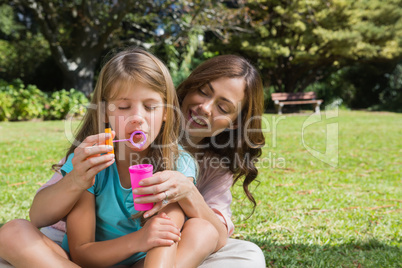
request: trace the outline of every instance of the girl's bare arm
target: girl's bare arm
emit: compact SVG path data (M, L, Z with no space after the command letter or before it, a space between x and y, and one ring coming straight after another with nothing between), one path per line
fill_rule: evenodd
M95 230L96 226L95 207L95 199L94 195L88 192L84 192L79 200L71 211L67 218L67 231L70 253L73 261L81 266L88 267L108 267L126 259L138 252L146 252L157 246L168 246L173 244L179 240L179 231L170 220L160 216L154 217L147 222L142 229L136 232L128 234L118 238L106 241L95 242Z

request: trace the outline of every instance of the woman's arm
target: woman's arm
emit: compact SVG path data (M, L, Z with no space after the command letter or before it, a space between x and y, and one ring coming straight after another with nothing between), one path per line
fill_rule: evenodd
M140 252L146 252L156 246L170 246L179 240L179 231L171 220L161 216L154 217L147 221L143 228L136 232L128 234L118 238L106 241L95 242L96 217L95 214L95 199L94 195L87 191L82 194L80 199L76 204L67 217L67 231L70 253L73 261L81 266L88 267L109 267L128 258L134 254Z
M59 182L49 186L38 192L34 198L30 211L30 218L33 224L37 227L47 226L55 223L62 219L68 214L83 192L93 185L95 175L100 171L114 163L114 155L109 154L105 154L114 148L103 145L108 135L103 133L87 137L74 152L73 164L75 170L80 170L80 172L69 173L61 179L61 173L55 173L51 179ZM95 143L99 145L94 146Z
M217 245L215 252L222 248L226 244L228 236L228 231L227 226L223 224L216 214L208 205L201 194L195 186L193 186L193 190L184 198L178 202L183 210L186 216L190 218L200 218L206 220L212 224L216 229L218 231L219 237Z
M228 237L228 230L225 224L223 224L214 211L208 206L203 197L195 186L192 178L188 178L178 171L165 171L154 174L154 176L141 181L142 187L133 190L142 195L148 194L152 194L154 195L138 198L136 198L135 202L142 203L147 203L152 202L156 203L153 209L152 209L146 213L147 216L151 216L163 207L162 201L166 196L164 192L166 191L168 195L169 203L178 202L186 216L190 217L200 218L208 221L215 227L219 234L219 242L218 240L216 251L225 245ZM230 188L228 190L230 194Z

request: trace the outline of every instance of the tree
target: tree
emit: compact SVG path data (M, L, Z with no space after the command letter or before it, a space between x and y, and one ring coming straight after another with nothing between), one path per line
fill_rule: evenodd
M18 20L16 14L11 6L4 4L0 4L0 78L10 81L16 78L20 78L28 80L34 75L33 70L39 68L40 64L49 57L50 53L46 41L40 33L31 25L28 28L29 21L22 19Z
M260 68L264 78L269 80L276 90L290 92L301 91L308 85L343 67L352 64L357 61L366 62L378 62L392 60L402 56L402 0L383 1L377 0L359 0L355 1L339 0L257 0L249 0L238 8L238 16L244 19L240 28L246 30L240 31L233 29L215 45L209 46L210 50L222 53L240 53L255 61Z
M63 74L63 87L67 89L74 88L83 92L88 95L92 92L94 76L101 58L106 53L113 48L131 45L139 46L166 56L165 60L174 70L176 74L187 74L191 65L191 59L199 45L195 38L203 29L197 25L198 19L205 11L210 12L221 6L220 1L182 0L178 1L170 0L163 1L147 0L143 1L127 0L105 0L101 1L81 0L66 1L58 0L12 0L8 1L18 13L20 17L33 18L34 24L40 26L40 31L48 43L53 58ZM184 59L187 63L181 64ZM206 21L212 22L213 18Z
M52 0L48 1L22 0L12 1L15 6L25 11L24 14L33 14L34 20L40 27L41 32L48 43L52 55L63 74L63 84L64 88L75 88L89 95L92 90L92 84L96 65L112 33L119 27L122 20L127 13L129 5L136 6L133 0L122 1L105 1L101 2L89 1L70 1Z

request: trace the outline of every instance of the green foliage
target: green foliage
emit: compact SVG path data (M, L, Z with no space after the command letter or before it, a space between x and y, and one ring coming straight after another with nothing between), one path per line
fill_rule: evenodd
M374 105L373 109L389 110L393 111L402 112L402 64L398 64L392 73L386 75L388 79L388 84L385 90L381 91L379 95L380 104L376 108Z
M49 102L46 104L47 110L45 114L45 119L55 120L59 120L63 119L67 116L79 117L85 115L85 107L88 103L88 100L82 92L72 89L70 91L62 90L54 92L49 96Z
M8 96L0 99L5 101L1 103L2 108L0 118L4 120L16 121L25 120L30 120L36 118L41 118L43 114L45 101L47 96L34 85L28 85L25 89L25 87L21 80L17 79L10 84L5 84L4 81L0 87L1 96Z
M36 86L32 85L25 86L20 79L17 79L8 84L5 80L0 80L0 121L17 121L37 119L59 119L57 120L64 119L67 115L75 117L82 116L85 112L85 106L88 102L88 100L83 93L72 89L69 91L63 90L52 93L50 96L38 89Z
M0 78L10 81L19 78L25 81L30 81L34 80L38 68L50 55L49 46L41 34L37 32L33 26L30 28L22 22L17 20L17 12L9 5L4 4L0 6Z
M239 16L246 18L240 26L229 30L230 37L223 40L216 40L209 46L210 50L222 53L239 53L258 62L257 65L268 80L266 84L275 86L276 90L289 92L302 91L309 85L325 77L335 70L347 66L353 65L360 61L375 63L394 60L402 55L402 0L389 1L371 0L348 1L342 0L328 1L316 0L306 1L302 0L290 1L262 0L253 0L246 2L239 12Z
M325 78L306 87L305 91L313 91L317 93L318 98L323 99L324 105L328 105L334 102L339 102L348 107L352 106L351 104L355 97L356 93L356 88L351 82L346 79L347 68L343 68L335 71Z
M191 71L196 65L200 63L200 60L195 57L196 51L198 47L198 32L194 32L190 34L188 43L183 50L182 55L180 52L174 45L165 44L163 49L167 56L168 60L167 65L170 71L175 86L177 86L183 81L190 75Z

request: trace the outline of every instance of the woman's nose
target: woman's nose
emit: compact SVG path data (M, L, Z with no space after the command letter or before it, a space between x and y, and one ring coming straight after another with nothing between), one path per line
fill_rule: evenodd
M203 103L199 105L200 111L202 116L203 115L210 116L212 112L213 102L211 99L210 101L206 101Z

